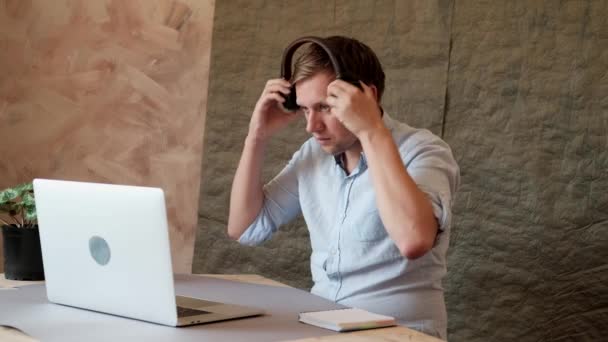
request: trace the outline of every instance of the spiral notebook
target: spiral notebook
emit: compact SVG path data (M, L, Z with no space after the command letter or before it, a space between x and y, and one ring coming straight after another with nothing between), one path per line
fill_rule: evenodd
M341 332L346 331L369 329L392 326L396 325L395 318L388 316L372 313L361 309L351 308L334 310L307 312L299 313L299 321L305 323L327 329Z

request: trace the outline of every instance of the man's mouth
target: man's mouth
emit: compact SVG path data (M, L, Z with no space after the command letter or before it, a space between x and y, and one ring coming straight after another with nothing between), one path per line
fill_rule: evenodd
M324 145L330 144L329 143L331 139L326 137L315 137L319 144Z

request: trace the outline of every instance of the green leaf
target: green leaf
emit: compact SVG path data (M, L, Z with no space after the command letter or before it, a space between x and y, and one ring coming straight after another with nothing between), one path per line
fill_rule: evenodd
M15 190L10 188L8 189L6 189L1 192L0 193L0 204L3 204L13 200L19 197L19 193Z
M33 183L31 182L26 182L28 183L24 183L20 185L19 185L16 187L18 191L25 192L33 191Z
M37 219L37 215L35 207L27 206L24 210L24 219L28 221L34 221Z
M27 207L34 207L35 209L35 199L33 194L28 192L23 195L22 199L23 200L19 203Z
M30 181L29 183L24 183L14 187L6 189L0 192L0 212L6 212L16 220L35 223L37 219L34 195L33 192L33 185Z

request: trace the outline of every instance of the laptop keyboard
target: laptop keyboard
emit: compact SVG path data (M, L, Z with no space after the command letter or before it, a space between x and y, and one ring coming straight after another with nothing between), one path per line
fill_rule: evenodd
M185 317L201 315L206 314L211 314L211 312L200 310L182 307L177 306L177 313L178 317Z

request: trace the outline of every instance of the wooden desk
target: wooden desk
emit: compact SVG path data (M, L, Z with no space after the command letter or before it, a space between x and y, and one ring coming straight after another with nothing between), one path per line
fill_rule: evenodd
M393 327L361 331L323 337L292 340L292 342L322 342L326 341L331 342L361 342L376 341L393 342L400 341L423 342L440 342L441 340L436 338L405 327ZM263 285L288 287L288 285L257 275L253 274L223 275L213 274L201 274L201 276L214 277L227 280L244 282ZM36 340L15 330L0 327L0 340L10 342L32 342ZM39 283L43 282L25 282L6 280L3 273L0 273L0 292L9 288Z

